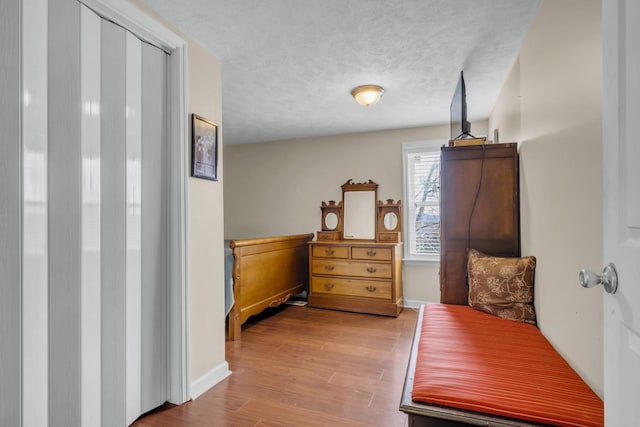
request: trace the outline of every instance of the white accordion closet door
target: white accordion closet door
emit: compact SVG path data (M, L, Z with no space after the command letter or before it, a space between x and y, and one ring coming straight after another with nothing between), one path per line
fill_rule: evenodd
M0 425L31 426L124 426L168 400L167 270L168 130L168 55L160 49L139 39L132 33L96 14L77 0L9 0L0 6L0 42L4 52L0 85L0 135L4 147L0 159L0 292L0 338L3 343L0 361Z

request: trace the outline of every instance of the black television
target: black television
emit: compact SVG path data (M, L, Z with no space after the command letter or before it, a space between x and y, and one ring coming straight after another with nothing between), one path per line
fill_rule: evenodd
M471 137L470 133L471 129L470 123L467 119L466 89L462 70L450 105L450 116L451 136L451 140L461 139L462 138Z

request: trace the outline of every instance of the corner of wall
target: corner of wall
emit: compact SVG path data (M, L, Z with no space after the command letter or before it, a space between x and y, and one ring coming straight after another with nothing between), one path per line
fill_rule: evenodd
M601 64L600 1L569 0L564 2L544 2L537 14L524 41L517 60L506 81L490 119L490 129L499 128L502 143L514 137L520 144L520 186L522 251L524 255L535 255L538 260L536 275L536 307L541 331L591 387L601 396L603 388L602 298L599 293L581 289L577 284L577 271L585 265L600 265L602 256L601 231L602 226L601 153ZM585 175L580 168L584 163L595 167ZM580 20L571 19L576 10L580 10Z
M502 143L509 142L521 142L521 119L520 96L520 57L518 56L515 61L505 80L490 116L488 120L488 137L496 142L494 136L497 130L498 142Z
M232 374L229 368L228 363L224 361L203 375L191 382L190 393L192 400L197 398Z

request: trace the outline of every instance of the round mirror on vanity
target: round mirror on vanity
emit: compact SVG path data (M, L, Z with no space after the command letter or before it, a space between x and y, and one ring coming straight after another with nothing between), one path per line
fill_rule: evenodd
M395 212L388 212L384 215L383 222L385 231L394 231L396 228L398 224L398 217Z
M334 212L329 212L324 218L324 229L328 231L335 231L338 225L338 215Z

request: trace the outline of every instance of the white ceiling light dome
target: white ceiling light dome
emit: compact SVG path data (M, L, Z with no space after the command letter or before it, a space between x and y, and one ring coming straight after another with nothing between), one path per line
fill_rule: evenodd
M385 90L382 87L377 85L364 85L354 88L351 92L351 94L354 98L360 105L367 106L373 105L377 103L380 99Z

